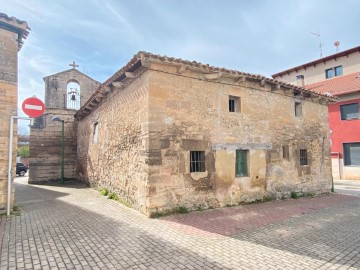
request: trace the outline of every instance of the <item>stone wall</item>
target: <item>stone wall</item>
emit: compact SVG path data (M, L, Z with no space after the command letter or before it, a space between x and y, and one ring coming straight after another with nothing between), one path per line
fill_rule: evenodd
M275 91L268 85L261 86L259 82L246 81L237 86L229 79L225 78L213 82L203 80L202 75L190 71L180 74L176 74L176 67L152 64L151 68L159 71L152 71L150 77L149 100L149 158L154 160L149 171L149 213L169 211L179 206L183 206L189 209L216 207L260 200L267 196L274 198L290 197L291 192L318 194L331 191L331 168L327 113L327 106L317 101L294 96L292 91L280 90ZM249 149L249 177L235 177L235 154L237 149ZM205 151L206 172L190 173L190 151ZM240 112L229 112L229 96L239 97L241 105ZM300 149L308 149L309 165L300 166L299 161ZM294 101L302 103L302 117L294 117ZM283 158L283 146L289 150L289 158Z
M41 128L31 128L30 137L30 160L29 183L34 184L45 183L51 181L59 181L61 174L61 153L62 131L62 122L52 122L51 119L55 114L65 121L64 126L64 179L75 179L76 163L76 122L74 122L74 110L51 109L47 109L48 116L47 114L42 118L45 123L45 127Z
M85 182L94 187L105 187L110 191L114 191L118 193L122 199L132 204L133 207L143 212L147 212L147 186L148 164L150 161L146 159L148 155L147 151L148 137L148 76L144 75L138 79L123 90L118 89L114 89L101 104L100 106L84 119L78 122L78 140L77 144L78 164L77 175L79 180Z
M4 210L6 206L7 192L7 184L9 160L8 158L9 142L10 116L17 116L17 104L18 90L17 86L18 50L21 46L18 43L22 43L23 33L27 32L27 24L16 19L8 17L4 14L0 12L0 126L0 181L0 210ZM13 163L12 177L12 181L15 176L16 156L17 134L17 121L14 122L12 165ZM11 208L13 204L13 195L14 191L12 188L11 199Z

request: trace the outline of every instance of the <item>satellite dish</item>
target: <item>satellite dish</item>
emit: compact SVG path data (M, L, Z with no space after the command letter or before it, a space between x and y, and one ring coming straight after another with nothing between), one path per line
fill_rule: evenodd
M334 44L334 45L336 48L337 53L339 50L340 42L339 41L335 41Z

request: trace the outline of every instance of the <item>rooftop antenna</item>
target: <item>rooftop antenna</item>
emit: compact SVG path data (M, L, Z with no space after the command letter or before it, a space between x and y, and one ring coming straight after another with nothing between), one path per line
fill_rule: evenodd
M335 40L334 45L336 48L336 52L340 52L339 51L340 42L339 41L336 41Z
M318 38L319 42L319 48L320 54L320 58L322 58L322 50L324 46L323 41L322 43L320 33L315 33L311 32L311 34L312 34Z

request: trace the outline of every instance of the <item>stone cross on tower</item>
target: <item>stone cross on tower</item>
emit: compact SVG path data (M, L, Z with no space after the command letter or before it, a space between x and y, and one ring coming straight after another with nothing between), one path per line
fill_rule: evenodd
M79 67L79 65L76 65L74 60L72 64L70 64L68 65L73 67L74 70L76 67Z

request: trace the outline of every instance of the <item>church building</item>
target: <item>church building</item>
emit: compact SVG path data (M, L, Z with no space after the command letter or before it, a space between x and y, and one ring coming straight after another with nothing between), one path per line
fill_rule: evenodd
M83 106L100 84L85 74L77 70L78 65L73 62L70 69L43 78L45 85L45 111L44 115L36 119L30 130L30 160L29 183L43 183L60 179L61 175L60 165L61 161L62 123L64 124L64 179L75 179L76 165L76 136L77 132L74 117L75 112ZM64 122L55 121L51 121L55 117Z

